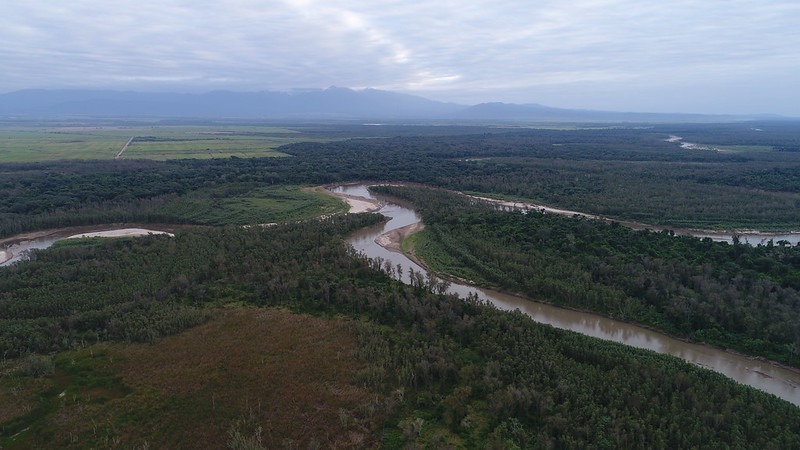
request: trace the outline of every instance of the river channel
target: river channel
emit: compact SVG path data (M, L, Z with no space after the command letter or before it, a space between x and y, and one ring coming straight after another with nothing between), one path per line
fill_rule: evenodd
M47 231L29 233L0 240L0 267L7 266L28 259L31 251L49 248L57 241L65 239L84 237L132 237L153 234L172 234L163 231L135 228L117 228L106 226L99 226L95 227L78 227Z
M800 407L800 372L780 367L758 359L750 358L704 345L688 343L642 327L617 321L598 315L570 310L528 300L521 297L473 286L452 282L447 292L464 298L472 293L504 310L519 310L535 321L590 336L678 357L697 365L723 374L739 382L773 394ZM385 223L358 231L347 240L353 248L371 258L381 258L395 266L402 265L402 281L409 283L409 269L424 273L428 272L399 252L387 250L376 243L378 237L392 230L420 222L420 216L411 208L370 192L367 185L346 185L331 189L334 193L380 201L383 206L377 211L390 219Z

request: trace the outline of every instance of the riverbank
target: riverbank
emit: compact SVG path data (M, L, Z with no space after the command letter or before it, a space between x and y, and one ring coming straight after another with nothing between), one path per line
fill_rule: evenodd
M422 259L418 256L413 246L404 245L404 241L415 233L423 230L425 226L416 226L412 224L397 230L393 230L382 235L374 241L388 250L399 252L427 271L436 273L437 277L453 282L465 284L476 289L489 290L503 295L515 297L534 303L542 304L587 315L601 316L613 321L648 330L691 345L705 347L711 350L724 352L731 355L752 361L753 366L746 369L760 376L770 378L776 377L764 372L759 364L764 364L792 372L798 376L798 380L794 381L784 378L783 381L793 388L800 388L800 368L792 366L760 356L755 356L732 349L718 346L707 342L696 341L686 337L669 333L663 330L650 325L606 316L591 310L581 309L555 303L542 299L531 299L519 292L510 292L496 286L488 287L477 285L474 281L435 271ZM696 365L713 370L713 366L693 361Z
M0 266L10 265L19 260L24 258L26 253L34 249L43 249L49 247L58 240L92 237L116 238L123 237L135 237L153 234L165 234L171 237L175 235L166 230L173 230L173 227L161 226L156 229L140 228L121 225L104 225L69 227L38 231L25 233L5 238L0 241Z
M62 235L69 236L85 233L106 232L125 229L132 230L146 230L153 233L169 233L174 230L174 226L170 225L146 225L151 226L156 229L145 229L138 226L140 224L127 224L120 223L116 224L88 225L69 227L65 227L42 230L23 233L0 239L0 246L9 246L27 241L43 238Z
M25 252L33 248L40 248L39 242L46 241L55 241L59 236L64 237L71 232L75 233L86 230L91 229L86 227L67 227L55 229L35 231L24 233L0 239L0 266L9 264L18 259Z
M479 195L416 183L400 183L376 182L374 183L350 183L326 185L312 188L321 192L339 197L351 205L350 213L369 212L374 212L380 209L380 203L362 196L354 196L350 194L331 192L333 188L359 185L368 186L385 186L414 187L440 190L464 196L479 201L485 202L499 207L522 211L535 211L572 217L577 216L595 220L600 220L610 223L616 223L635 230L671 231L678 235L684 235L693 236L701 239L709 238L715 241L732 243L735 235L743 243L754 245L772 240L775 244L782 241L787 241L791 245L800 245L800 230L769 231L752 229L730 230L709 229L686 227L669 227L609 217L572 210L548 206L531 202L506 200Z
M576 211L551 207L535 203L519 201L511 201L482 196L468 194L456 191L450 191L476 200L483 201L504 208L523 211L537 211L572 217L576 216L618 224L637 230L651 230L656 232L665 231L671 231L678 235L686 235L731 243L736 235L742 242L754 244L771 240L775 243L785 240L794 245L800 244L800 231L793 230L787 231L767 231L750 229L738 230L721 230L694 228L668 227L627 220L618 219Z
M378 211L383 205L378 201L358 196L348 194L333 192L332 189L338 186L346 186L346 184L338 184L336 185L327 185L310 188L310 190L332 196L340 199L346 202L350 207L348 213L351 214L374 212Z
M415 233L423 230L425 225L421 222L416 223L392 230L380 236L376 239L376 243L388 250L403 253L408 257L408 254L402 250L402 244L405 239Z
M425 225L421 221L398 228L393 229L377 237L375 242L386 250L402 254L427 270L427 268L422 261L418 260L414 254L406 252L402 249L402 244L405 239L413 234L423 230ZM351 208L348 213L353 214L365 212L375 212L381 209L385 204L376 200L341 192L336 192L332 190L338 187L353 186L361 185L358 183L349 183L351 184L321 186L315 189L320 190L328 194L341 199L349 204Z
M92 238L100 237L105 238L132 237L137 237L149 235L167 235L174 238L174 234L169 232L139 228L125 228L123 229L118 229L103 231L83 233L66 237L65 239Z
M47 237L71 230L79 231L88 227L63 227L65 228L60 228L45 230L24 233L0 239L0 246L8 246L31 240Z

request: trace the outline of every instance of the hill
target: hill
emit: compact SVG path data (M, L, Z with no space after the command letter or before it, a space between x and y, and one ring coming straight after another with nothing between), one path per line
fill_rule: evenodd
M153 93L100 90L22 90L0 95L0 116L13 117L61 117L65 116L195 118L250 118L292 120L366 120L389 121L405 120L424 121L434 120L449 123L611 122L725 122L760 119L781 119L776 116L747 116L626 112L556 108L537 104L484 103L470 106L436 101L417 96L373 89L354 90L340 87L330 87L326 89L309 89L280 92L269 91L253 92L216 91L198 94L174 93Z

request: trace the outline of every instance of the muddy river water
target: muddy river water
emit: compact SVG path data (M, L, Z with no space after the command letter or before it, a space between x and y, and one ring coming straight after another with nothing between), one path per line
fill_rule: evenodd
M161 231L138 228L111 228L107 226L83 227L69 228L51 231L35 232L0 240L0 267L10 265L28 258L32 250L49 248L57 241L65 239L84 237L131 237L152 234L172 234Z
M478 287L452 282L447 292L456 294L463 298L472 293L504 310L518 309L536 321L591 336L678 357L697 365L723 374L739 382L773 394L800 407L800 372L704 345L688 343L657 332L597 315L565 309ZM334 187L334 193L380 201L383 205L378 212L390 218L386 223L361 230L350 237L348 241L357 250L372 258L379 257L395 266L402 265L402 281L409 283L409 270L428 272L399 252L387 250L376 243L376 239L385 233L420 221L420 216L412 209L370 192L365 184Z

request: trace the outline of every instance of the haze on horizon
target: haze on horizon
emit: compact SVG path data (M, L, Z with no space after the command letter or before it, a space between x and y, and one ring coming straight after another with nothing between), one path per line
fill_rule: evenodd
M332 86L384 89L464 104L498 101L512 103L538 103L557 107L630 111L729 114L772 113L800 117L800 89L796 88L800 66L800 3L789 0L752 1L728 0L652 2L641 0L518 1L514 0L424 1L304 0L267 1L147 0L107 2L87 0L59 3L43 0L29 0L6 4L0 22L1 93L28 88L76 88L182 92L283 90Z

